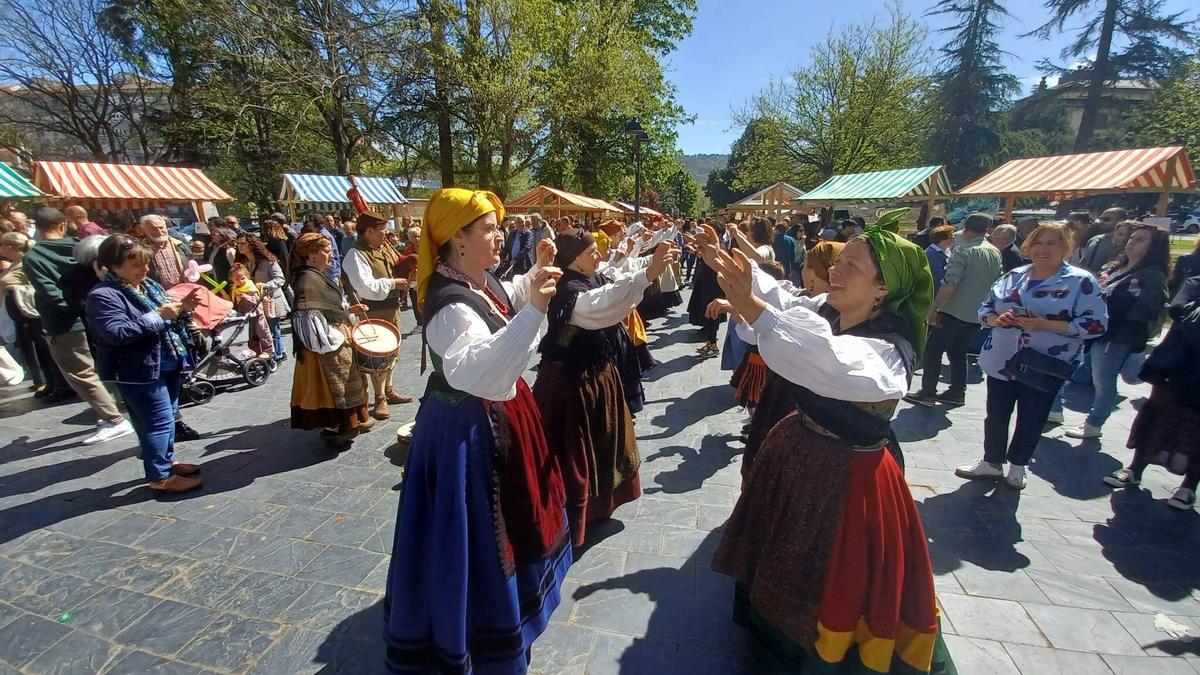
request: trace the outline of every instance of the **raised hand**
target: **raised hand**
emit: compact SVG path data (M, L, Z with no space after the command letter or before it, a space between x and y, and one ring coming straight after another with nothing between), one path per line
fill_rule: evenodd
M749 323L756 321L766 304L753 295L753 262L740 250L735 250L730 253L718 250L711 265L717 274L718 281L734 311L745 319Z
M544 268L553 266L557 250L556 246L552 240L548 238L540 240L536 249L536 266Z
M655 249L651 261L646 269L647 278L652 281L658 278L665 270L672 260L673 256L674 245L670 242L661 242Z
M713 299L706 308L705 313L705 317L710 320L716 320L721 314L727 314L732 312L732 306L727 300L721 299Z
M699 232L695 238L698 247L696 253L703 259L705 263L712 267L712 261L719 250L720 252L720 239L713 227L707 224L702 224Z
M556 294L556 284L562 274L561 269L551 266L537 268L530 282L530 304L543 313L547 311L550 300Z

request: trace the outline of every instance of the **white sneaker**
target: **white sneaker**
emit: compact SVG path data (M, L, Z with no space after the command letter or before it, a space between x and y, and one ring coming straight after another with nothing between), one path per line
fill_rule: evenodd
M976 478L996 478L1004 475L1003 470L1000 466L990 463L981 459L971 464L959 466L955 470L955 474L960 477L973 479Z
M107 421L102 421L98 424L98 428L97 432L83 441L83 445L90 445L102 443L129 435L134 433L134 429L128 419L123 419L123 421L115 424Z
M1092 426L1085 422L1083 425L1066 430L1065 435L1072 438L1083 439L1087 439L1098 438L1102 436L1102 432L1101 428Z
M1196 496L1194 491L1181 486L1175 489L1173 496L1169 499L1167 503L1170 507L1182 510L1189 510L1194 508L1196 500Z
M1063 412L1059 411L1053 411L1048 414L1047 423L1055 425L1062 425L1064 422L1064 417Z
M1011 487L1018 490L1023 490L1026 486L1027 482L1026 473L1026 466L1010 465L1008 474L1004 479L1007 484Z

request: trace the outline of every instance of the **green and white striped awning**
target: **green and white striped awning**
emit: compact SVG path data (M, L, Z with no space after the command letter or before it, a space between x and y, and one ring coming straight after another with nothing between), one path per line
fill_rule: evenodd
M0 161L0 199L11 199L34 198L43 196L43 192L7 164Z
M924 201L931 198L948 198L952 193L943 165L853 174L835 175L801 197L797 201L824 204L835 202L883 202Z

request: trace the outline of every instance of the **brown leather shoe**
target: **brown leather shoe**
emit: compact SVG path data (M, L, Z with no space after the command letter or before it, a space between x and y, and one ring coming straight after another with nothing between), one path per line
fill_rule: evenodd
M377 401L371 415L377 419L382 420L386 420L390 418L390 413L388 409L388 401L382 399Z
M369 418L346 433L351 436L357 433L364 433L370 430L375 425L375 420Z
M174 475L166 479L148 483L148 487L153 490L174 493L182 493L199 488L202 484L202 480L198 478L192 478L179 475Z
M411 403L414 399L410 396L403 396L393 389L387 391L386 398L388 403L393 404L404 404Z
M185 463L172 463L172 470L175 475L182 476L191 476L197 474L202 470L200 465Z

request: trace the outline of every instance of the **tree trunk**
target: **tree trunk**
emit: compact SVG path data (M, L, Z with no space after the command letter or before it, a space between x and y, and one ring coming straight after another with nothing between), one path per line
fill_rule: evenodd
M454 155L452 125L449 97L449 83L446 71L447 49L445 24L447 15L440 6L433 3L422 3L429 21L433 67L434 91L432 110L436 121L438 141L438 161L442 187L452 187L456 184L454 166Z
M1110 52L1120 0L1106 0L1097 52L1093 65L1082 115L1073 150L1077 153L1086 151L1094 132L1101 102L1104 85L1110 78L1111 59Z
M350 154L347 138L342 123L342 117L339 111L328 116L327 122L330 128L330 139L337 165L337 171L339 175L348 175L350 167Z

